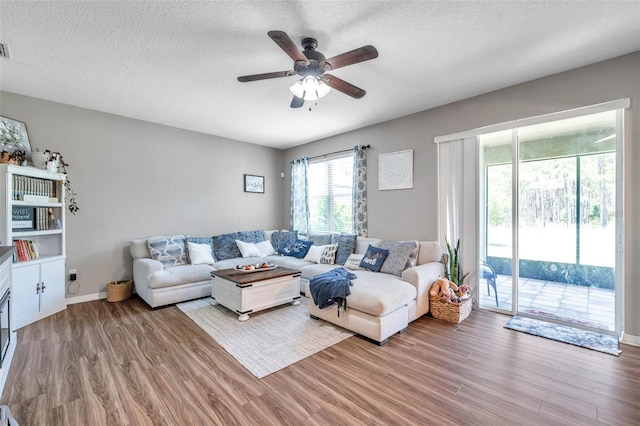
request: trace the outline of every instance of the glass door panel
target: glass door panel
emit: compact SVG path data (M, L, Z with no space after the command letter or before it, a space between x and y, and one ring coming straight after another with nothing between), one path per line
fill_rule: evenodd
M614 111L536 125L518 129L518 258L519 283L517 309L518 313L586 327L611 331L615 330L615 232L616 158L615 149L616 115Z
M478 226L480 237L478 275L478 296L480 308L513 312L512 260L513 256L512 197L512 149L513 131L509 130L479 136L480 150L479 148L480 165L479 169L480 195L479 222Z

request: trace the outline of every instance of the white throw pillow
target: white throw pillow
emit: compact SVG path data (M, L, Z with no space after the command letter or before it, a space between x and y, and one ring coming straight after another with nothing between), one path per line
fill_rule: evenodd
M198 244L190 242L187 242L187 246L188 248L190 261L192 265L201 264L212 264L215 262L212 255L211 248L210 244Z
M308 252L307 253L304 258L304 260L309 261L315 263L320 263L320 261L325 249L328 246L324 245L311 245Z
M250 257L259 257L260 255L258 250L254 243L247 243L240 240L235 240L236 243L241 253L243 258Z
M240 240L235 240L236 243L241 253L243 258L250 257L264 257L275 254L275 251L270 241L265 240L259 243L250 243L244 242Z
M359 266L361 262L365 255L366 254L351 254L347 259L345 262L344 266L346 269L357 270L362 270L365 269Z

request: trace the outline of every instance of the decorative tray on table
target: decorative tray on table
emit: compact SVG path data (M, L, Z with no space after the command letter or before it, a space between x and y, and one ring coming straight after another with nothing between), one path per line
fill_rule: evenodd
M274 264L264 263L261 264L259 263L257 264L237 265L234 269L240 272L249 273L272 270L278 267Z

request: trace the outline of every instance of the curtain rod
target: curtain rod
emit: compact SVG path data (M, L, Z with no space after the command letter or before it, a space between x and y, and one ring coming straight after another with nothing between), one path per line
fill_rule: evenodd
M336 154L342 153L349 152L353 151L353 149L344 149L346 150L342 150L324 154L312 157L309 157L309 160L325 157ZM361 145L361 149L365 150L371 148L370 144L366 145Z

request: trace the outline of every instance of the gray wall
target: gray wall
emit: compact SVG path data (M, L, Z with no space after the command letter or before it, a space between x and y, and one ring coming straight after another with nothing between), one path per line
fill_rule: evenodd
M385 238L401 239L410 238L437 239L437 149L433 141L435 137L524 118L625 98L631 98L631 108L625 112L625 210L622 214L625 220L625 259L626 279L624 292L626 333L640 337L640 314L635 313L640 305L640 248L640 199L638 189L640 185L640 152L638 146L640 135L640 119L637 105L640 104L640 51L622 57L558 74L380 124L290 149L285 152L285 163L301 156L312 156L349 148L356 144L371 144L372 148L367 155L368 167L369 235ZM406 149L414 149L414 189L378 192L378 154Z
M284 183L280 176L283 153L278 150L155 124L0 91L0 115L13 118L26 123L32 149L60 151L69 165L69 178L76 192L80 211L75 215L67 214L67 269L77 268L80 286L78 292L67 297L95 294L105 290L107 281L132 277L128 244L131 239L159 235L181 234L208 236L239 230L280 228L285 214L282 202ZM265 194L243 193L243 173L265 176L266 187Z

